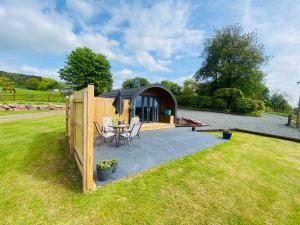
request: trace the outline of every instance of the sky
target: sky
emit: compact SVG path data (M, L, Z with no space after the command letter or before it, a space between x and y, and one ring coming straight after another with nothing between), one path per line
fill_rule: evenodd
M271 91L280 91L287 95L291 104L296 105L300 92L300 87L296 83L300 78L300 0L274 0L270 1L232 0L221 0L207 1L203 0L161 1L115 1L75 0L44 1L24 0L0 0L0 70L37 75L59 79L58 70L63 67L67 56L74 48L85 46L91 48L94 52L106 55L110 62L114 81L113 88L119 88L125 79L137 76L145 77L152 83L167 79L182 84L185 79L190 79L197 69L201 68L201 55L204 40L212 36L214 28L221 28L227 25L238 23L243 26L245 32L256 31L260 42L265 46L265 52L272 57L269 64L262 68L267 74L266 83Z

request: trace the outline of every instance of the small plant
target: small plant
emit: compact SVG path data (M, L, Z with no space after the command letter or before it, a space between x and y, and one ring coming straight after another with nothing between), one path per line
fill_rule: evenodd
M119 161L116 159L112 159L111 161L112 165L117 164L118 164Z
M231 134L233 133L229 130L225 129L224 131L223 129L223 133L230 134Z
M97 168L102 169L106 169L111 167L112 165L112 160L102 160L97 163Z
M133 104L129 104L128 109L130 110L134 110L134 105Z
M232 135L232 132L229 130L223 130L223 139L228 140L230 140Z

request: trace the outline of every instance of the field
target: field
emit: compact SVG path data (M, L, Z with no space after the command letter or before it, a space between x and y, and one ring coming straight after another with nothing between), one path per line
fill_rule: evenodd
M223 224L279 224L299 224L300 216L300 144L281 140L241 133L233 133L233 140L178 160L167 163L143 173L108 185L92 193L84 194L80 193L80 178L74 161L70 159L65 143L64 116L52 116L38 119L14 122L2 123L0 129L0 219L0 224Z
M13 115L22 114L26 114L35 113L48 112L52 110L21 110L19 111L0 111L0 116Z
M14 102L19 103L43 103L54 102L63 103L65 100L65 96L60 93L56 93L44 91L31 90L25 89L16 88L16 92L15 94L11 93L0 93L0 102L6 103L10 103Z

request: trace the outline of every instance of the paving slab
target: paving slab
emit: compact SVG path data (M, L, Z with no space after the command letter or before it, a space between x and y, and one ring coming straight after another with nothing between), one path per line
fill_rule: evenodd
M94 179L99 186L106 184L118 179L136 174L163 163L183 157L208 148L216 144L224 142L224 140L214 136L207 134L191 131L191 128L173 128L169 129L164 129L149 131L145 131L141 132L141 145L137 140L133 142L133 146L131 151L128 144L122 144L116 148L115 143L109 144L101 143L97 141L94 148ZM119 163L117 172L113 174L112 178L109 181L103 182L98 181L96 171L96 162L104 159L118 159Z

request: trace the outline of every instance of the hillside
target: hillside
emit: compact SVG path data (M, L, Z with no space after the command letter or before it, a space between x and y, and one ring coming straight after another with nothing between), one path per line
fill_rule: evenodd
M17 88L29 89L34 90L45 90L57 88L62 88L66 86L66 84L62 82L56 81L55 79L32 75L18 73L14 73L2 71L0 71L0 77L5 77L9 79L14 85Z

